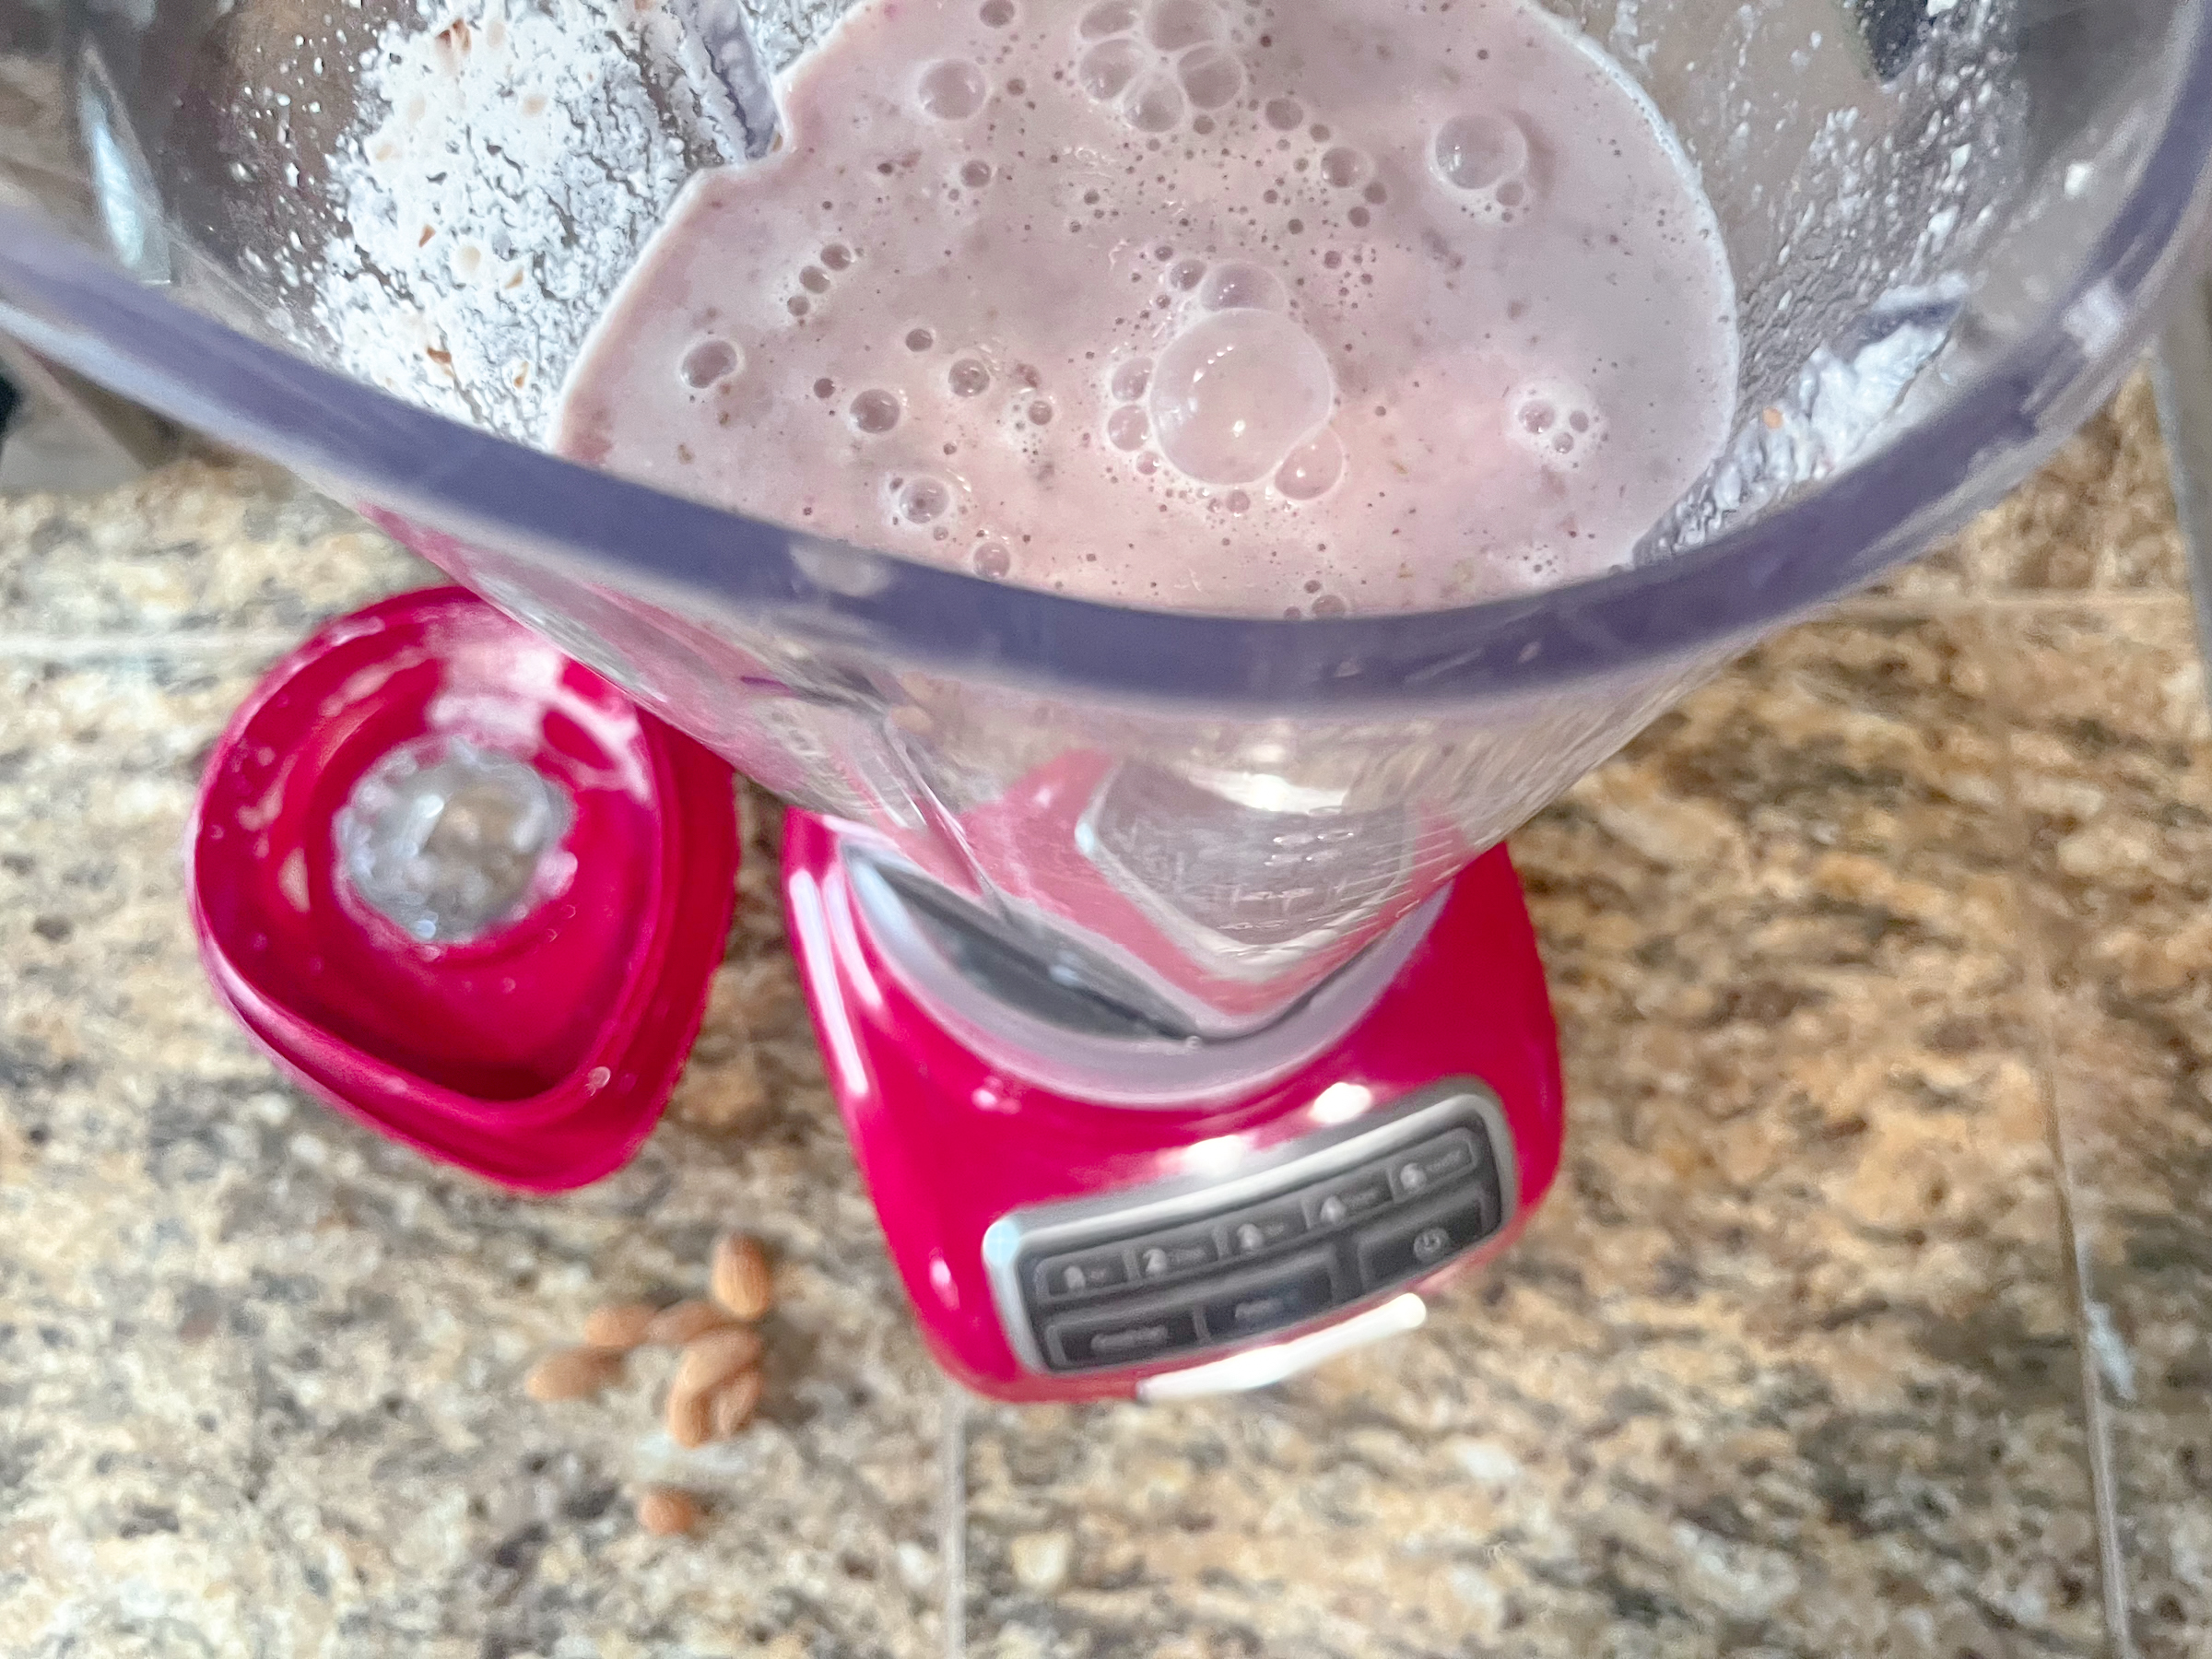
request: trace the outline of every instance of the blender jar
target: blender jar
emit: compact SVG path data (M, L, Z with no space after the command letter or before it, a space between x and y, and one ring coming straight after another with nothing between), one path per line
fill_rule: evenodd
M2212 0L1559 0L1655 101L1696 164L1726 237L1745 326L1738 432L1622 570L1597 580L1448 611L1289 621L1161 612L1067 598L819 540L589 471L537 449L553 399L588 330L688 176L776 144L771 77L822 34L838 6L776 0L742 13L727 0L159 0L131 8L65 0L0 9L0 324L41 352L170 416L300 471L783 796L863 830L948 957L1023 961L1068 994L1048 1017L1076 1047L1105 1031L1183 1052L1265 1031L1420 908L1448 878L1753 638L1903 559L2018 479L2111 388L2147 327L2147 310L2202 239L2212 145Z

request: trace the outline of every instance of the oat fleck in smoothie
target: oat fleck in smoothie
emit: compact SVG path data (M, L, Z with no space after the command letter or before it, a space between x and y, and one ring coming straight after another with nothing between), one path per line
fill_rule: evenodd
M1574 581L1610 570L1718 450L1732 418L1737 357L1733 286L1712 209L1653 106L1590 42L1519 0L865 0L793 71L783 89L784 147L767 160L696 178L600 323L565 393L553 440L565 454L677 492L835 537L1030 585L1139 605L1293 617L1433 607Z

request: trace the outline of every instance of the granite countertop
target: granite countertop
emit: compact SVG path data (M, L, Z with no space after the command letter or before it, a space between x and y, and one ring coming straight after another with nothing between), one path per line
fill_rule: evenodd
M15 1655L920 1655L1315 1659L1378 1655L2191 1655L2212 1643L2212 743L2180 550L2147 392L2136 382L2030 487L1889 587L1763 644L1514 837L1562 1022L1574 1122L1561 1182L1521 1246L1412 1335L1258 1396L1158 1408L1002 1409L950 1393L921 1352L829 1102L776 917L769 806L753 800L740 933L670 1120L617 1178L556 1202L506 1197L358 1131L282 1086L203 989L179 900L179 837L204 749L258 672L317 618L429 574L341 512L260 469L189 460L100 499L0 501L0 1651ZM653 1429L654 1362L600 1401L539 1407L520 1395L524 1370L603 1298L692 1290L711 1236L735 1223L766 1236L782 1263L766 1418L745 1439L686 1458ZM646 1536L625 1493L663 1473L713 1501L694 1538Z

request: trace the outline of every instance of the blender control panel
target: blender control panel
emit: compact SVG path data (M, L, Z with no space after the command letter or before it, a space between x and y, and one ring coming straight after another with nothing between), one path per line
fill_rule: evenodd
M1356 1123L1269 1149L1211 1177L1187 1177L1011 1213L988 1229L982 1245L1002 1315L1016 1350L1033 1371L1065 1373L1193 1359L1372 1298L1431 1273L1494 1235L1509 1222L1519 1188L1511 1136L1495 1096L1480 1083L1463 1078L1362 1115Z

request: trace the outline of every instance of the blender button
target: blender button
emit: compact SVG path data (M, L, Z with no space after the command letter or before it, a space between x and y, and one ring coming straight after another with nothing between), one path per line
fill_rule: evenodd
M1210 1230L1160 1236L1148 1240L1140 1240L1135 1242L1138 1274L1146 1279L1159 1279L1216 1264L1220 1257L1212 1234Z
M1306 1229L1302 1211L1295 1200L1233 1215L1225 1223L1233 1253L1240 1255L1258 1253L1294 1238Z
M1194 1311L1187 1307L1085 1317L1070 1316L1048 1323L1043 1333L1050 1356L1062 1368L1141 1363L1155 1357L1195 1346L1199 1339Z
M1312 1225L1317 1228L1332 1228L1364 1217L1391 1204L1393 1193L1387 1171L1374 1168L1343 1179L1309 1196L1308 1203Z
M1468 1132L1462 1131L1416 1148L1400 1166L1401 1178L1416 1170L1419 1171L1419 1181L1415 1183L1440 1183L1475 1169L1482 1160L1475 1139Z
M1496 1228L1496 1209L1488 1192L1480 1184L1464 1185L1410 1213L1368 1230L1359 1237L1358 1253L1361 1277L1367 1288L1372 1290L1430 1271L1488 1235Z
M1123 1287L1131 1281L1124 1253L1117 1248L1081 1254L1054 1257L1043 1262L1036 1271L1036 1283L1039 1294L1045 1299L1056 1300Z
M1485 1159L1473 1136L1465 1131L1420 1146L1393 1160L1391 1174L1400 1196L1407 1197L1436 1188L1477 1169Z
M1227 1341L1276 1329L1326 1311L1335 1300L1334 1275L1327 1255L1309 1255L1277 1273L1246 1282L1234 1290L1210 1297L1203 1308L1206 1335L1211 1341Z

